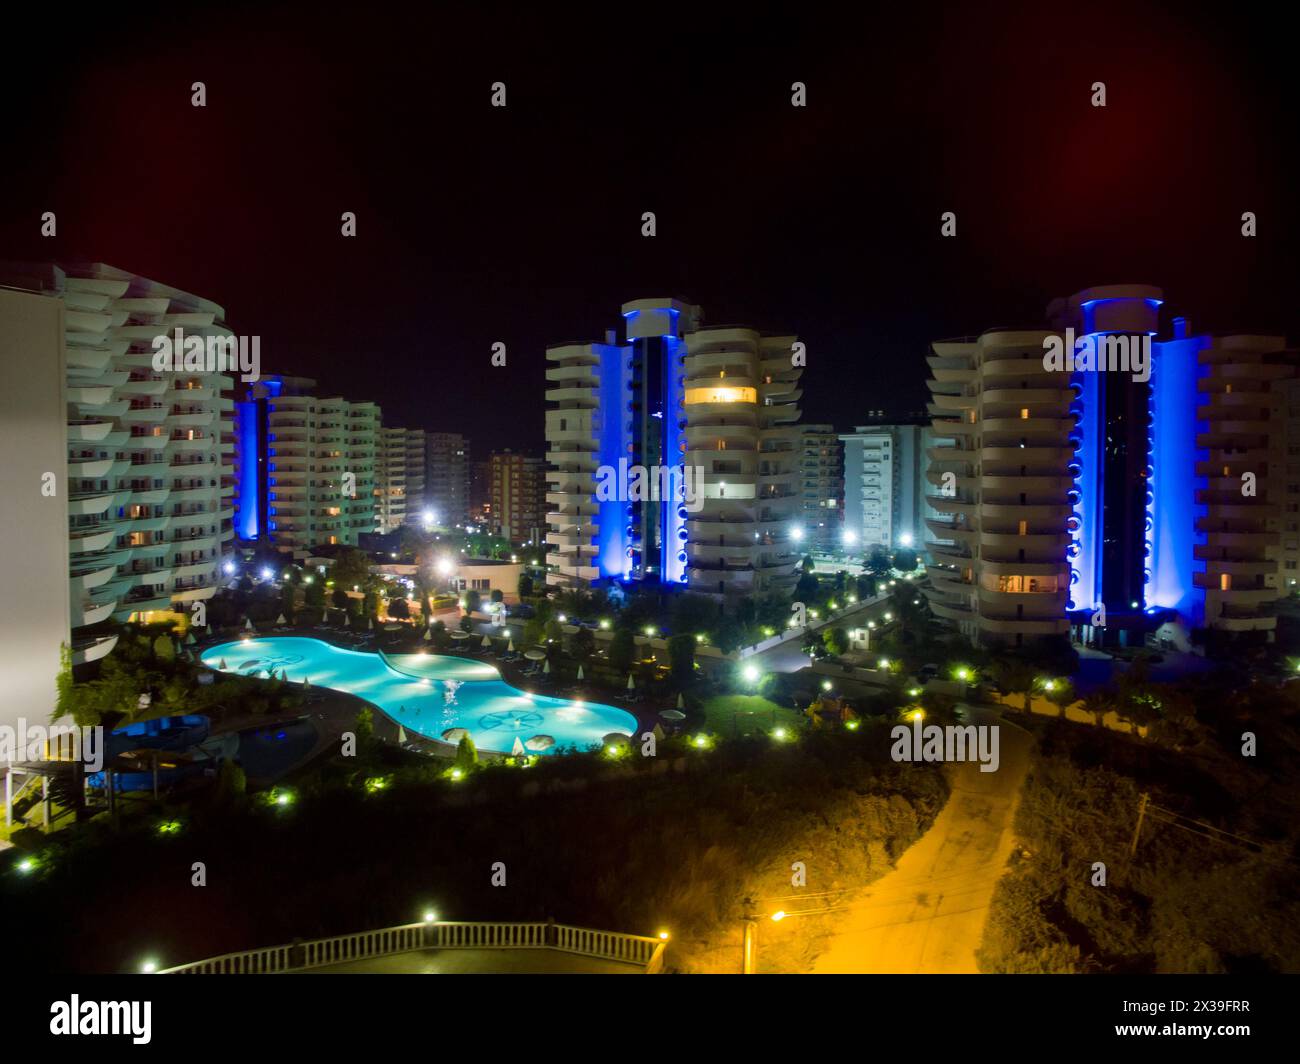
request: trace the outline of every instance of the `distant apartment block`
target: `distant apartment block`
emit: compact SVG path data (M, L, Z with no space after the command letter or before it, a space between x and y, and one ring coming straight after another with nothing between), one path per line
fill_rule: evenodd
M912 548L924 553L925 521L936 513L926 501L930 453L935 441L934 433L924 416L891 417L882 412L840 438L844 447L845 492L844 527L856 550L866 555L874 545L889 549Z
M420 522L424 511L425 457L425 433L421 430L381 426L376 460L378 488L377 495L378 503L377 522L380 533L392 532L409 522Z
M800 512L794 517L802 535L802 549L828 552L840 548L844 524L845 485L844 446L832 425L803 425L800 430Z
M493 533L519 543L541 543L545 528L546 472L544 459L506 450L490 454L491 513L490 526Z
M315 382L309 379L271 376L251 385L237 409L239 448L236 526L241 540L266 542L284 551L302 555L315 545L357 545L359 534L377 531L380 505L377 471L381 413L377 404L314 395Z
M427 432L425 436L426 453L425 480L425 506L432 510L438 523L452 526L460 524L468 519L470 512L471 443L467 438L457 433Z

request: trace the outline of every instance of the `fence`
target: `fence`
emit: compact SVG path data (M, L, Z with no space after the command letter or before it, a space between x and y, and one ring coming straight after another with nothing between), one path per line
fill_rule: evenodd
M405 925L223 955L159 971L159 974L271 974L303 970L425 949L549 949L641 966L647 975L662 972L665 942L655 938L544 923L434 922Z

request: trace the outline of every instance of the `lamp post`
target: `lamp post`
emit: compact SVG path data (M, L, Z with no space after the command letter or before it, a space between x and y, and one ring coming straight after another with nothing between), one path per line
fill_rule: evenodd
M747 897L743 901L745 912L742 918L742 974L750 975L757 974L757 928L762 916L756 912L755 900ZM815 915L844 910L847 906L840 905L828 905L822 908L787 911L779 908L768 917L772 922L780 922L791 917ZM795 895L776 898L762 899L769 901L802 900L810 898L828 898L844 894L845 890L835 890L811 894Z

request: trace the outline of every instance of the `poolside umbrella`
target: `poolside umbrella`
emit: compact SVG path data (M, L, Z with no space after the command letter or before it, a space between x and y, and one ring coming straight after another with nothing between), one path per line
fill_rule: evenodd
M367 630L373 630L374 626L374 621L373 617L368 617L367 622Z
M524 657L529 660L536 661L540 661L546 658L545 652L537 648L531 648L524 653Z
M400 744L404 744L408 741L407 736L402 725L399 724L397 738L397 742Z
M545 659L542 670L543 674L550 674L550 668L549 659Z
M431 641L431 628L426 627L423 634L422 639L424 641Z
M457 743L468 733L466 729L459 727L456 727L445 730L442 734L442 738L450 743Z
M507 652L511 653L515 653L515 648L513 642L513 638L511 635L508 640Z
M287 669L282 669L280 678L283 683L288 681L287 673Z
M305 692L309 687L309 678L305 676L301 686Z
M532 737L526 741L525 745L528 750L537 751L544 750L555 745L555 741L553 737L544 734L540 734Z
M480 644L482 648L490 648L492 644L491 639L488 635L485 634Z
M520 738L516 735L511 752L511 756L523 756L526 752L523 744Z
M629 673L627 684L627 690L633 690L635 686L633 675Z
M245 631L255 631L254 626L250 618L246 618Z
M220 661L219 666L220 670L227 671L228 667L226 660L223 657Z
M679 692L677 700L677 710L684 710L684 698L683 694Z
M585 679L583 666L579 664L576 678L580 681Z
M186 632L185 643L187 646L191 646L195 645L197 641L195 638L192 630Z
M328 623L328 609L322 610L321 624L325 624Z
M286 625L288 622L286 617L283 612L278 615L276 623L279 625Z
M660 716L665 719L676 721L684 720L686 716L682 711L676 710L668 710L660 713Z
M343 622L344 627L350 627L350 614L344 611Z

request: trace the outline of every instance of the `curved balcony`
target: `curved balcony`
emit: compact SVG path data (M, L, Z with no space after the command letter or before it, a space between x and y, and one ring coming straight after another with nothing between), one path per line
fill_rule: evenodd
M73 665L82 665L99 660L111 652L116 645L119 637L116 633L112 635L92 637L84 640L74 640L71 647L71 660Z

